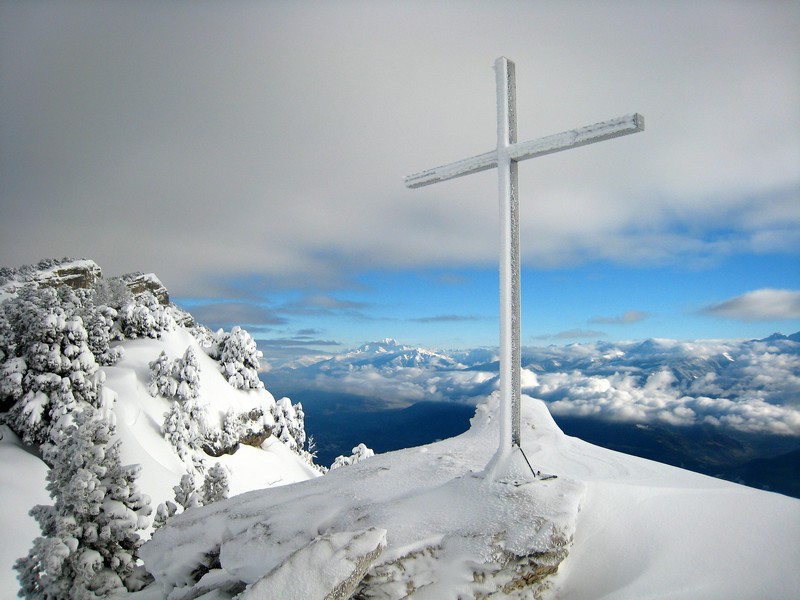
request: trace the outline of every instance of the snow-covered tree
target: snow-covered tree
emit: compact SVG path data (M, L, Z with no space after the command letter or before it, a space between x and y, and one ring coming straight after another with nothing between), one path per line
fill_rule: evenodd
M275 425L273 429L273 434L294 449L301 449L305 443L306 439L306 435L304 427L304 414L301 402L293 405L289 398L284 397L278 401L272 408L272 413L275 421Z
M58 291L51 288L26 288L20 291L17 297L4 303L6 314L14 334L16 359L10 366L8 359L2 371L12 379L0 386L0 392L7 398L17 398L8 415L7 422L26 443L39 444L47 441L50 425L82 404L98 407L103 375L88 344L88 335L78 311L81 306L80 298L66 286Z
M142 543L138 531L149 525L150 499L139 491L136 481L139 473L139 466L122 466L120 460L119 441L112 442L113 429L90 407L85 407L64 418L51 443L44 446L44 459L52 465L47 477L47 488L55 502L52 506L37 506L30 512L41 525L43 536L36 539L30 552L15 564L21 585L20 595L28 598L65 599L97 598L126 587L125 583L136 568L138 550Z
M126 283L121 278L115 277L110 278L102 278L97 281L94 286L95 296L95 302L99 305L103 305L118 310L133 300L133 295Z
M341 455L336 458L331 466L331 470L344 466L346 466L358 463L370 457L374 456L374 451L361 442L360 444L352 449L352 455L348 457Z
M155 362L151 363L151 382L149 388L151 395L156 391L167 397L175 398L165 416L162 431L183 461L191 468L199 461L198 456L201 449L207 441L208 428L205 410L198 400L200 377L200 370L196 355L190 345L182 358L178 359L168 366L168 360L163 352Z
M87 345L100 365L109 366L115 364L122 357L124 352L122 346L111 347L111 342L116 339L121 339L123 334L114 327L118 314L114 308L104 305L96 305L92 302L85 304L81 312L87 333Z
M177 505L171 501L167 500L166 502L159 504L156 510L153 521L153 526L154 530L157 530L164 526L170 518L176 514L177 510Z
M255 341L248 332L240 327L234 326L230 333L222 335L219 343L218 360L221 365L220 369L230 384L237 389L263 389L263 384L258 377L260 365L259 361L263 355L258 349Z
M160 338L162 333L174 329L175 323L167 307L161 305L153 294L146 291L135 299L128 302L120 309L120 325L125 336L129 338Z
M177 391L178 382L173 375L173 361L169 359L165 351L162 350L156 360L149 363L150 375L150 380L148 386L148 391L150 395L154 397L160 395L166 398L171 398L175 396Z
M194 473L188 472L182 476L178 485L173 487L176 503L184 510L196 507L200 505L200 498L196 488Z
M178 384L176 392L178 399L184 402L197 397L199 393L200 379L200 368L197 357L191 346L188 346L183 357L175 365L175 373Z
M200 492L201 496L202 504L205 505L227 498L229 493L229 479L227 470L219 463L217 463L209 469L205 477L202 488Z

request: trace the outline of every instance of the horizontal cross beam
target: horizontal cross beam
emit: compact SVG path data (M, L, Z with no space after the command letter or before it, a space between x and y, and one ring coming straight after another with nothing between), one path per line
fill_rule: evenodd
M519 161L549 154L622 136L642 131L644 130L644 116L635 113L599 123L533 140L510 145L508 151L512 160ZM493 150L486 153L407 176L403 179L407 188L417 188L497 167L498 163L497 151Z

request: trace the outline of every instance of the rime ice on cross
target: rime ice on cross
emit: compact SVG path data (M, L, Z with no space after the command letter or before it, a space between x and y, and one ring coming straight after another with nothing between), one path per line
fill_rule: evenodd
M644 130L644 118L638 113L526 142L517 142L515 71L513 62L503 56L495 61L497 96L497 148L486 153L408 176L404 180L407 187L416 188L493 168L498 168L501 235L500 266L500 432L499 447L487 470L490 478L505 477L510 466L509 461L515 449L524 457L520 444L520 271L519 248L519 211L517 165L519 161L642 131ZM512 481L520 479L514 473L510 473Z

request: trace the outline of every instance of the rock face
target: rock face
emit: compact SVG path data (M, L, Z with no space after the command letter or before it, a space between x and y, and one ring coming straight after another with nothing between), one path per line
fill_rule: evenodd
M90 289L103 277L100 267L93 260L65 258L62 259L45 259L34 265L28 265L18 268L0 268L0 301L6 297L15 293L19 288L29 285L48 287L60 287L65 285L75 289ZM115 278L124 282L135 298L146 292L152 293L161 305L169 305L170 301L168 290L154 273L135 272Z
M123 275L119 278L127 285L134 297L136 297L146 292L151 292L162 305L169 305L170 301L168 291L155 274L151 273L147 274L140 272L135 272L129 274Z
M65 259L45 259L34 265L29 265L18 268L3 268L0 272L0 299L7 294L12 294L18 289L27 285L33 285L45 287L60 287L66 285L74 289L82 289L91 288L103 276L100 268L93 260L63 258Z

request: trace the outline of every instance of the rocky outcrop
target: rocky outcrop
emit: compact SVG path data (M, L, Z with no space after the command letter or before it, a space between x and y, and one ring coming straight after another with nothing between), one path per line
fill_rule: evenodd
M55 287L68 286L74 289L88 289L94 287L103 277L101 269L94 261L86 259L63 258L61 259L44 259L35 264L16 268L0 267L0 301L14 294L22 287L31 285L41 287ZM148 292L152 293L161 305L166 306L170 304L169 291L154 273L133 272L119 277L110 278L120 280L127 286L134 298Z
M170 301L168 291L156 275L152 273L133 272L119 277L127 286L135 297L147 292L152 293L161 305L169 305Z
M0 300L5 295L13 295L19 288L29 285L44 287L60 287L65 285L75 289L87 289L93 287L102 276L101 268L93 260L64 258L65 259L45 259L34 265L28 265L18 268L4 268L0 270Z

